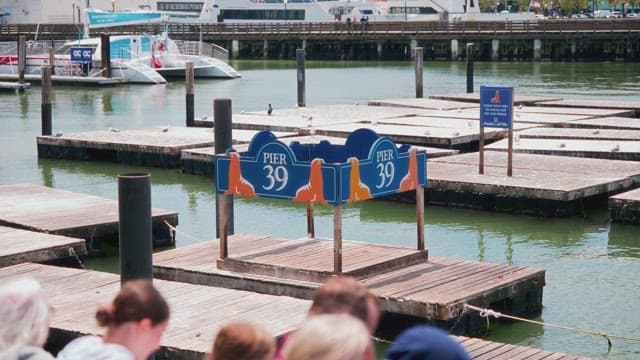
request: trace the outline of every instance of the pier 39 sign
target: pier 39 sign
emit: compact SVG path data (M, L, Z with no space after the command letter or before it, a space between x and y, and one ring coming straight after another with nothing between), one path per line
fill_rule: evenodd
M506 129L512 128L513 100L513 87L494 87L480 86L480 126L485 127L508 128Z
M91 62L92 60L93 49L89 47L73 47L70 49L71 61L76 62Z
M289 146L278 140L270 131L263 131L254 136L247 152L240 153L231 150L216 159L216 179L217 191L230 195L238 195L275 198L297 201L336 205L390 195L426 186L426 152L407 145L397 146L391 139L379 136L373 131L366 129L359 129L352 133L343 145L334 145L326 141L315 144L301 144L293 141Z

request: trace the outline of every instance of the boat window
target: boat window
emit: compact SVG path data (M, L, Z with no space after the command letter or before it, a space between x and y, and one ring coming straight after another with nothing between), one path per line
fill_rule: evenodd
M281 20L285 19L285 13L284 9L259 10L255 9L222 9L220 13L223 19L234 20ZM305 20L305 10L291 9L286 9L286 20Z
M191 12L201 12L204 5L204 2L166 2L159 1L157 4L157 11L170 11Z

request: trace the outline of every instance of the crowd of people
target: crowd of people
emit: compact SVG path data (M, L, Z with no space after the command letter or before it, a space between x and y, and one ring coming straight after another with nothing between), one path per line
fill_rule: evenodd
M372 360L377 358L372 336L378 325L380 312L377 298L363 284L352 278L344 276L333 276L317 289L306 319L296 330L275 339L273 335L258 325L244 322L232 322L221 327L212 343L212 349L206 360L302 360L313 359L344 360ZM159 348L163 334L169 324L170 310L165 299L149 280L133 280L124 284L110 305L98 308L95 315L98 324L106 329L103 336L82 336L68 343L57 355L57 359L66 360L86 359L97 360L145 360ZM0 358L8 360L48 360L55 358L43 348L48 335L50 322L53 312L38 282L30 277L12 281L0 286L0 339ZM469 356L463 347L445 332L432 326L420 325L411 328L400 334L384 354L384 360L468 360Z

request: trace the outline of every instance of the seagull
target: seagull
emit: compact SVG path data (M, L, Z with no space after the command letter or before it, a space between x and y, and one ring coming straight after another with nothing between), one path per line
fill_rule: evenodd
M163 132L168 132L169 128L168 130L168 127L165 127L160 130Z
M566 144L565 143L561 143L560 142L559 147L562 148L566 147Z
M599 130L595 130L594 132L593 130L593 134L598 134L601 132Z
M267 113L268 115L272 115L273 109L271 104L268 104L268 108Z
M620 149L619 144L616 144L615 147L613 147L611 151L614 152L618 152Z
M205 120L209 117L207 116L209 115L205 114L201 116L201 120Z
M59 137L63 136L63 132L62 131L58 131L57 133L56 131L55 137Z
M111 128L107 129L112 132L120 132L120 129L116 128L109 127Z

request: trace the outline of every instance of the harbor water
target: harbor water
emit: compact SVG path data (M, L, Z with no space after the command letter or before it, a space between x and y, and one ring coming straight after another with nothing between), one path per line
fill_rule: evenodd
M640 227L609 223L605 203L601 208L590 209L585 217L543 218L428 206L425 210L426 244L433 256L536 267L547 270L542 313L538 320L547 323L640 338ZM21 94L0 93L1 124L0 139L0 185L29 182L117 200L117 173L146 171L152 174L152 206L179 212L179 222L176 247L213 239L215 230L214 187L212 179L182 174L177 170L132 167L110 163L38 159L35 138L40 132L40 86L35 86ZM167 85L131 85L101 88L56 86L53 91L53 132L69 133L113 128L130 129L169 125L180 126L185 122L184 81L174 81ZM475 90L481 85L513 86L516 94L604 100L640 101L640 63L569 63L475 63ZM366 104L369 99L415 97L414 68L411 62L328 62L306 62L307 106L331 104ZM247 61L232 63L244 76L235 80L197 80L195 86L195 116L212 115L214 98L231 98L234 113L266 110L270 102L277 116L278 109L295 107L297 101L295 61ZM545 326L519 323L499 324L492 319L488 336L490 340L603 359L640 359L640 342L614 339L610 350L604 338ZM344 239L407 246L415 245L415 206L408 204L370 200L344 208L343 227ZM304 205L275 200L236 198L235 205L235 232L263 233L289 238L306 236ZM424 96L466 91L466 64L462 62L426 62L424 66ZM316 209L316 232L318 236L332 237L332 213L330 207ZM87 259L89 268L111 271L117 270L117 257Z

